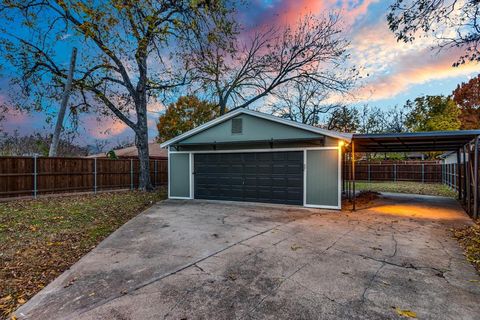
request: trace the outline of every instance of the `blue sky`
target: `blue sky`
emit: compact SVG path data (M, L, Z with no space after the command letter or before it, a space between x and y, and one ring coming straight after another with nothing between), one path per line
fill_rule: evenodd
M359 87L352 92L354 99L350 98L345 102L356 105L367 104L385 109L398 105L402 106L406 100L425 95L450 94L459 83L466 81L480 72L480 65L468 65L458 68L450 67L460 52L448 51L437 52L431 49L435 43L434 39L424 38L412 44L397 43L386 22L386 16L391 0L327 0L323 1L313 0L253 0L238 9L238 18L249 28L255 28L267 23L287 24L294 23L305 13L320 14L333 10L340 10L346 35L351 42L350 51L351 56L350 63L364 69L364 73L370 75L363 79ZM114 144L119 141L133 136L132 131L123 124L108 120L100 123L92 116L84 118L78 141L82 144L90 143L96 139L107 140ZM5 127L8 131L17 130L27 133L34 131L51 132L51 128L45 124L45 117L41 114L23 115L11 110ZM150 139L154 139L157 134L155 124L158 112L162 112L163 106L158 104L150 108L151 112L149 117ZM0 83L0 99L5 100L4 96L8 89L8 81L4 79ZM69 49L65 53L65 63L68 63Z

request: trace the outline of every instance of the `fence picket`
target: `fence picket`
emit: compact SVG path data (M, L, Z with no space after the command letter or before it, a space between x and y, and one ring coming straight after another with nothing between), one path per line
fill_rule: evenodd
M35 157L0 157L0 198L4 198L24 196L36 197L42 194L48 194L72 192L97 192L101 190L126 189L133 188L136 184L134 174L137 175L137 170L133 170L133 160L127 159L121 159L117 160L100 158L96 159L86 158L63 158L57 157L51 158ZM166 159L152 159L155 165L151 167L151 174L155 173L154 180L156 186L163 186L167 184L168 166ZM130 162L130 168L127 167Z

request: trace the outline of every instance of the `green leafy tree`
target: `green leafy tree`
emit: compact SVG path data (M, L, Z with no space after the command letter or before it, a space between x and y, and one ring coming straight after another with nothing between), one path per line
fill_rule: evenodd
M167 108L164 114L160 116L157 124L158 134L159 132L158 141L163 142L181 134L209 121L220 115L220 106L199 99L195 96L184 96L179 98L177 102L170 104Z
M116 0L95 1L87 0L0 0L0 50L8 64L7 70L12 69L13 84L20 89L10 91L15 94L19 92L22 99L16 96L11 99L19 108L44 112L50 111L47 102L57 99L62 91L68 73L62 53L68 46L79 45L79 54L72 82L71 113L92 112L100 116L111 116L123 122L134 131L140 161L139 189L150 190L147 114L147 105L160 97L171 94L173 90L191 80L189 61L181 50L182 45L204 34L212 36L224 28L229 30L229 13L222 0L174 0L156 1Z
M416 132L417 131L441 131L456 130L460 129L461 123L459 118L460 114L460 110L456 103L450 97L440 96L425 96L416 98L414 101L408 100L406 103L405 107L409 112L406 117L405 124L408 130Z
M462 124L461 125L461 129L480 129L480 74L476 77L471 79L465 83L461 83L453 92L453 100L457 103L461 110L460 120Z

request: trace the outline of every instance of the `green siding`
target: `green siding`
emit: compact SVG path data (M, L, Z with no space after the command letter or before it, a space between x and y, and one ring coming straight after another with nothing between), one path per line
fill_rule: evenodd
M170 164L169 191L171 197L190 197L190 173L189 154L185 153L170 153Z
M307 164L306 181L306 205L331 206L338 206L338 182L338 150L307 150L307 155L306 160Z
M243 134L231 134L231 127L232 119L230 119L217 125L196 134L180 142L180 144L206 143L221 142L256 141L260 140L281 139L305 139L322 137L324 136L309 131L289 126L272 121L244 114L234 118L243 118Z

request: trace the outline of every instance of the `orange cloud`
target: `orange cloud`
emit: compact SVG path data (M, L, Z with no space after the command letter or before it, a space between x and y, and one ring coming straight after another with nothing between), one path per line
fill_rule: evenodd
M433 80L437 80L446 79L452 77L465 76L479 72L479 63L470 63L455 68L451 66L460 53L455 50L434 55L429 49L424 49L412 54L406 55L402 57L397 61L393 61L392 72L381 77L380 75L353 94L360 100L378 100L391 98L402 92L406 91L413 86L426 83Z
M99 120L94 116L88 116L84 121L85 129L91 137L98 139L107 139L112 137L117 136L125 132L129 127L124 123L119 120L116 120L110 117Z

